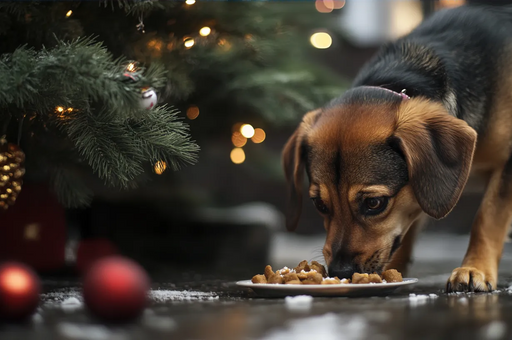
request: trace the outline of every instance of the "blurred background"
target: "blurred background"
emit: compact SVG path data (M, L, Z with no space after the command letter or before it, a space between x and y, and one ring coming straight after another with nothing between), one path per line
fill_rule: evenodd
M260 271L269 262L278 263L292 253L299 259L318 259L319 252L309 241L323 239L322 220L306 198L298 231L292 235L285 232L283 215L286 193L280 157L282 148L304 114L345 91L362 65L373 55L381 44L406 34L432 12L470 2L501 4L506 1L465 1L461 0L415 1L348 0L221 2L187 0L183 2L73 2L47 2L2 8L1 53L12 53L23 44L36 49L53 46L55 38L68 40L92 35L116 57L125 56L127 72L135 72L155 62L166 69L165 82L156 89L159 105L168 104L179 110L177 114L189 127L188 135L200 148L196 163L174 171L167 160L144 164L145 177L136 188L121 190L106 185L94 171L77 173L85 185L70 190L87 190L94 194L86 204L70 204L62 192L62 182L53 183L40 162L30 161L41 156L29 127L20 135L19 122L10 125L11 140L18 139L27 156L25 181L17 201L0 215L0 258L22 260L46 275L79 273L89 260L118 252L140 261L153 276L167 277L177 272L213 273L243 277ZM476 190L469 189L454 212L445 220L433 223L427 231L468 232L480 195ZM53 102L47 105L60 113L64 108ZM70 100L69 107L78 105Z

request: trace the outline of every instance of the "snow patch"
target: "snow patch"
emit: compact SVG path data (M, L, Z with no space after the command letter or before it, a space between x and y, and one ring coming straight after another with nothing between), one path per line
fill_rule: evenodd
M212 292L189 291L167 290L153 290L149 292L149 298L154 301L160 303L170 301L207 301L218 300L219 296Z
M505 322L501 321L493 321L488 324L482 327L481 332L480 331L482 338L490 340L499 339L503 338L505 335L507 330L507 326Z
M369 334L369 327L368 323L363 317L357 316L339 316L333 313L329 313L324 315L297 319L289 322L286 329L276 330L267 335L263 340L309 340L313 339L332 340L343 340L347 339L354 340L365 339Z
M84 325L68 323L61 323L57 325L58 331L61 335L70 339L77 340L123 340L127 339L126 334L119 332L115 332L111 330L104 326L98 325Z
M298 296L287 296L285 299L285 303L286 307L288 310L299 311L306 311L310 309L312 305L313 300L313 296L304 295L300 295Z

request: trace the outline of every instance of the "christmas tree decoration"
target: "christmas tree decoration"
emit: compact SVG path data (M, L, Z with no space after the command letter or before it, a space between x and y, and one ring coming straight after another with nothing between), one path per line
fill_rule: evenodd
M140 107L148 110L152 109L156 106L157 102L157 95L154 89L152 88L143 88L142 91L142 95L140 103Z
M14 204L20 192L23 181L22 181L25 171L23 163L25 159L25 155L18 145L7 143L6 138L0 138L0 210L6 210Z
M85 276L83 284L83 295L85 304L94 315L103 320L111 322L118 322L129 321L140 316L147 304L148 300L148 292L150 288L149 278L143 268L131 260L118 256L114 256L99 260L91 266Z
M18 321L26 318L33 314L39 303L39 295L41 290L39 278L30 268L23 264L15 262L8 262L0 265L0 318L6 320Z

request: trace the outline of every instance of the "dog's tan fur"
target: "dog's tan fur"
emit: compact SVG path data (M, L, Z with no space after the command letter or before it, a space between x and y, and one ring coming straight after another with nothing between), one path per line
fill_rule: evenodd
M332 244L344 243L348 252L356 255L354 259L365 271L371 272L383 264L404 271L411 255L413 242L423 220L423 211L437 218L445 217L458 201L468 177L476 140L476 132L463 121L450 116L441 104L420 98L415 98L404 102L397 108L372 105L352 106L339 106L323 112L317 110L306 115L300 126L288 142L283 152L283 161L290 184L290 199L295 203L288 212L289 229L294 230L300 214L300 199L304 168L300 147L305 140L315 152L315 159L310 165L310 196L320 196L332 213L328 216L323 216L327 237L323 252L327 264L333 260ZM393 135L401 139L407 162L410 180L389 203L384 214L365 220L355 217L355 197L363 191L375 196L391 196L388 187L381 185L368 185L369 179L358 176L359 167L365 167L363 156L369 146L384 141ZM434 183L420 171L425 169L425 161L435 163L432 153L431 137L425 126L436 131L440 135L448 157L463 157L459 160L464 163L457 183L444 201L433 202L431 197L423 192L425 187L436 187L440 183ZM340 186L336 188L332 184L336 175L331 167L332 155L339 150L345 162ZM402 235L402 245L389 263L388 255L395 234ZM467 262L483 269L489 267L488 263L483 264L474 262L475 257L469 256ZM453 280L456 285L459 276L466 272L460 268ZM479 276L475 271L473 279L475 285L480 285ZM483 279L495 284L495 280L486 278L495 274L485 273ZM480 246L475 246L476 252Z

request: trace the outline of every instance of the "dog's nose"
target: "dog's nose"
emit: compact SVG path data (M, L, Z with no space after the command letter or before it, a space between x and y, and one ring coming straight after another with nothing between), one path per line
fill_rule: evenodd
M333 277L337 276L340 279L346 278L347 279L351 279L354 273L359 271L359 267L353 264L345 264L333 263L328 266L328 273L329 277Z

